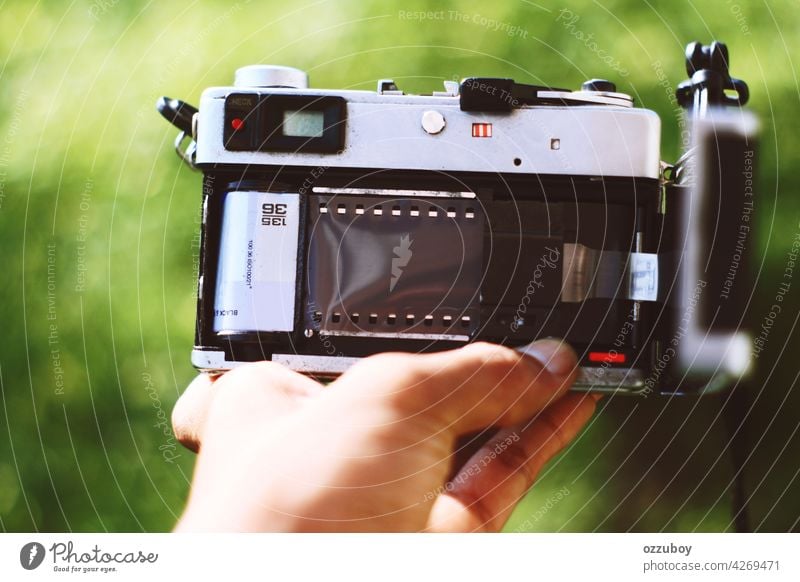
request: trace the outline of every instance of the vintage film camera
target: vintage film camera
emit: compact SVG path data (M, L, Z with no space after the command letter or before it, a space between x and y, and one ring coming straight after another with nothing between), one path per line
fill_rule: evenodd
M294 68L256 65L238 69L233 87L209 88L202 95L199 111L183 102L162 97L158 110L180 130L175 149L190 166L202 171L202 234L194 365L201 370L225 370L245 361L272 360L317 377L336 376L359 358L383 351L423 352L453 348L478 339L516 346L547 336L563 337L582 355L577 389L638 393L700 393L721 388L746 374L752 348L742 319L752 291L745 260L753 241L752 180L755 119L741 108L748 96L746 84L729 76L726 46L691 44L687 50L688 80L679 87L676 98L685 109L691 146L675 166L660 162L660 119L604 80L588 80L578 91L522 84L503 78L469 78L430 95L407 95L390 80L380 80L376 92L309 89L306 74Z

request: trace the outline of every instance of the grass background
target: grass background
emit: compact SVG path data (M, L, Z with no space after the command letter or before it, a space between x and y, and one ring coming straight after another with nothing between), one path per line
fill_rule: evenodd
M299 2L11 1L0 1L0 248L3 256L0 349L0 530L157 531L170 529L182 509L194 459L175 445L163 420L194 373L187 360L192 341L200 182L170 151L175 131L154 112L155 99L164 94L197 103L204 87L230 84L236 67L253 63L285 64L307 70L315 87L373 89L379 78L391 77L408 92L438 91L442 81L480 74L576 88L589 77L605 77L663 116L663 159L676 159L677 113L655 74L657 60L673 87L684 78L683 47L692 40L725 40L730 48L733 74L750 83L751 105L764 123L757 205L759 228L757 260L759 299L749 315L758 326L773 303L791 244L800 229L798 107L798 6L796 2L588 0L556 4L515 0L492 3L358 0ZM509 522L509 529L540 531L717 531L731 529L729 440L719 413L727 396L701 400L606 399L591 426L549 469ZM753 527L768 531L797 529L800 512L797 363L798 280L794 280L752 382L737 388L748 409L741 451L749 457L743 476ZM419 20L408 13L443 9L442 19ZM627 76L602 61L603 55L619 62Z

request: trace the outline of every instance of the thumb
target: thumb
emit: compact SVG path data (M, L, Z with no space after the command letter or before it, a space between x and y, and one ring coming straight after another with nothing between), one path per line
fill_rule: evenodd
M403 418L435 419L437 428L450 431L453 436L474 432L490 426L509 426L528 419L558 399L573 384L577 369L577 357L564 341L547 339L535 342L519 350L482 342L475 343L455 350L422 355L400 354L385 354L365 359L342 376L337 383L355 387L364 385L381 392L380 396ZM387 378L376 387L374 378Z

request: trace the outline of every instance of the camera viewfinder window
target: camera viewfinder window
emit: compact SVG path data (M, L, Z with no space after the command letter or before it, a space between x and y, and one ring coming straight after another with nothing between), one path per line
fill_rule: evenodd
M285 110L283 120L283 134L287 136L298 137L323 137L324 115L323 111L309 111Z

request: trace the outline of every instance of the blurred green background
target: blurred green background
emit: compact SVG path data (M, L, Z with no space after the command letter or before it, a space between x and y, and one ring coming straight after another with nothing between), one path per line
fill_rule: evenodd
M175 444L167 421L174 401L195 373L188 362L193 330L200 177L181 165L171 149L175 131L153 110L157 96L170 95L197 104L204 87L231 84L236 67L254 63L285 64L307 70L315 87L373 89L379 78L392 77L408 92L439 90L442 81L471 75L510 76L518 81L576 87L588 77L605 77L663 116L663 159L674 160L678 152L675 108L657 76L659 65L672 87L684 78L683 48L688 41L725 40L730 48L733 74L749 82L752 106L764 125L757 204L760 232L756 251L759 297L749 316L759 326L777 292L792 241L800 230L798 107L799 16L797 2L586 0L555 4L511 0L491 3L358 0L299 2L10 1L0 2L0 246L3 258L0 351L3 408L0 417L0 526L1 530L168 531L183 509L194 457ZM554 462L508 524L511 531L719 531L732 529L730 441L720 414L728 396L701 400L606 398L591 426L567 452ZM753 528L764 531L797 529L800 513L797 332L799 281L794 281L751 382L736 389L747 413L736 448L747 461L742 478ZM421 20L414 11L444 10L443 18Z

